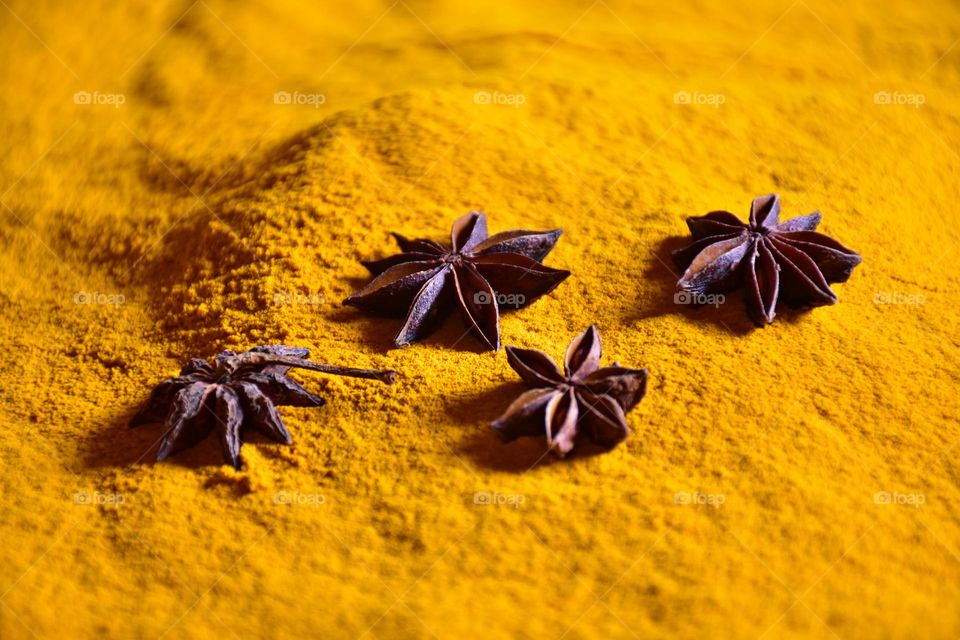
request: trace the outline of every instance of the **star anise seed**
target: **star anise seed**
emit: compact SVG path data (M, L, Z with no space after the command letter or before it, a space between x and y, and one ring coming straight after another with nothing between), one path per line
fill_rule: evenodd
M457 219L453 226L449 248L429 239L412 239L393 233L402 253L379 260L362 262L374 277L368 285L343 301L371 313L406 317L394 341L397 346L405 346L432 333L454 308L458 308L470 329L489 349L500 350L499 321L501 308L520 308L552 290L571 273L545 266L540 262L554 247L563 230L541 231L514 230L488 236L486 216L476 210Z
M571 342L565 354L563 373L546 354L540 351L507 346L506 350L509 363L531 389L520 395L491 426L507 442L522 436L546 436L548 447L562 458L573 449L576 438L582 427L591 442L610 449L626 438L630 431L624 416L645 396L648 370L622 367L617 363L609 367L599 368L603 348L596 327L592 325Z
M862 259L860 255L827 236L815 231L822 217L819 211L783 222L779 220L780 204L779 195L771 194L753 200L747 225L730 212L716 211L686 220L695 242L673 254L678 264L686 269L677 287L693 294L723 293L745 286L748 315L759 327L774 321L778 301L792 308L806 308L834 304L838 300L828 283L845 282Z
M131 427L163 421L167 430L158 451L157 460L162 461L175 452L194 446L216 430L222 446L225 462L236 468L241 469L240 453L245 429L253 429L277 442L291 445L292 439L275 406L320 407L325 402L286 375L292 367L327 373L378 380L392 385L395 380L395 371L347 368L308 361L309 349L282 345L256 347L245 352L222 351L211 363L201 359L191 359L182 369L179 376L163 381L155 388L146 404L130 422Z

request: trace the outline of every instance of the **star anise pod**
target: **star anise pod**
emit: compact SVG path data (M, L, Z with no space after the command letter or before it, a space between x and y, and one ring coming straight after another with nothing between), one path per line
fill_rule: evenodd
M308 361L309 349L279 345L255 347L245 352L222 351L211 363L201 359L191 359L182 369L179 376L164 381L155 388L145 406L130 422L131 427L163 421L167 430L157 454L157 460L162 461L175 452L194 446L216 430L222 446L225 462L239 469L241 465L240 454L244 430L253 429L280 443L291 444L292 440L275 406L320 407L325 401L308 391L286 374L293 367L326 373L378 380L392 385L396 377L394 370L372 370L347 368Z
M554 247L563 230L541 231L514 230L488 236L486 216L481 212L472 212L456 220L452 229L450 247L427 239L410 239L398 234L393 234L402 252L380 260L362 262L374 277L368 285L343 301L371 313L406 317L394 341L397 346L405 346L432 333L454 308L458 308L472 332L490 349L500 350L499 319L501 310L523 307L552 290L571 273L545 266L540 262Z
M722 293L744 286L748 315L759 326L773 322L778 301L792 308L807 308L837 303L837 297L828 284L846 281L862 259L860 255L827 236L815 231L822 217L819 211L783 222L779 220L780 203L778 195L772 194L753 199L748 224L741 222L734 214L724 211L715 211L699 217L688 217L687 223L694 240L691 245L674 252L674 259L686 270L678 284L679 288L694 295Z
M645 396L648 371L622 367L617 363L609 367L599 368L602 351L600 337L596 327L592 325L571 342L566 351L563 373L546 354L540 351L507 346L506 350L509 364L532 389L520 395L491 426L507 442L522 436L546 436L548 446L562 458L574 447L575 439L582 428L595 444L611 448L626 438L630 431L624 416Z

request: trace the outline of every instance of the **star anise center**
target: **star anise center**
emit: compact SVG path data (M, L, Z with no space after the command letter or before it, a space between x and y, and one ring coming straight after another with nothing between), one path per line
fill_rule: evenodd
M393 342L398 346L404 346L421 339L436 330L449 312L457 308L472 332L490 349L497 350L500 346L499 336L501 304L512 310L525 306L551 291L571 273L545 266L541 262L552 249L561 233L560 228L549 231L512 230L488 236L485 214L472 212L454 221L449 245L426 239L410 239L394 233L402 252L379 260L362 262L375 278L366 286L344 301L376 314L404 316L404 322Z

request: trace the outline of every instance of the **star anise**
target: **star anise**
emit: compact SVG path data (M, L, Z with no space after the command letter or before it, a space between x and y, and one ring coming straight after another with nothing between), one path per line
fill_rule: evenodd
M130 422L131 427L163 421L167 430L157 454L157 460L161 461L176 452L196 445L216 429L222 446L225 462L239 469L241 465L240 454L244 431L251 428L280 443L291 444L292 440L275 406L320 407L325 401L308 391L286 374L293 367L326 373L378 380L392 385L396 377L394 370L372 370L347 368L308 361L309 349L279 345L255 347L245 352L222 351L211 363L201 359L191 359L182 369L178 377L168 379L158 385L144 407Z
M501 309L520 308L554 289L570 272L544 266L541 261L554 247L563 230L541 231L514 230L488 236L486 216L481 212L472 212L455 220L451 234L451 245L447 247L428 239L408 239L398 234L393 234L402 252L380 260L362 262L374 277L368 285L343 301L371 313L406 317L394 341L397 346L405 346L432 333L447 314L458 307L472 332L490 349L500 350L499 321Z
M600 335L592 325L571 342L566 351L563 373L544 352L507 346L506 350L509 364L532 389L520 395L491 426L507 442L522 436L546 436L548 447L562 457L570 451L582 426L590 440L601 446L611 448L626 438L630 431L624 416L645 396L648 371L622 367L617 363L609 367L599 368L602 351Z
M752 203L748 225L741 222L734 214L724 211L715 211L700 217L691 217L686 220L694 240L691 245L674 252L674 259L686 270L678 284L678 288L695 295L724 293L741 286L745 287L748 315L759 326L773 321L778 300L793 308L807 308L837 303L837 297L828 284L846 281L862 257L829 237L814 231L822 218L819 211L783 222L779 222L780 200L776 194L757 197Z

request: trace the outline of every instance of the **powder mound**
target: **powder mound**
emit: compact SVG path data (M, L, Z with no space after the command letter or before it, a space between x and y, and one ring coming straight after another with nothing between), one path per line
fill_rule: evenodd
M348 278L360 275L356 259L382 250L388 230L407 228L448 228L450 216L479 205L458 199L466 186L497 194L494 199L508 203L516 194L506 192L502 173L542 173L541 185L557 180L557 173L524 166L518 158L532 155L539 142L532 136L520 139L531 151L518 154L516 135L512 141L498 130L498 123L477 121L490 115L474 105L472 91L412 93L382 98L363 108L339 113L280 142L237 167L200 202L190 196L178 201L172 228L158 239L156 248L142 256L134 279L147 290L150 310L156 316L157 328L206 354L212 349L283 339L303 323L306 303L314 303L310 309L331 315L355 283ZM209 186L211 172L185 166L184 173ZM143 177L156 186L151 170ZM445 178L458 175L456 184Z

